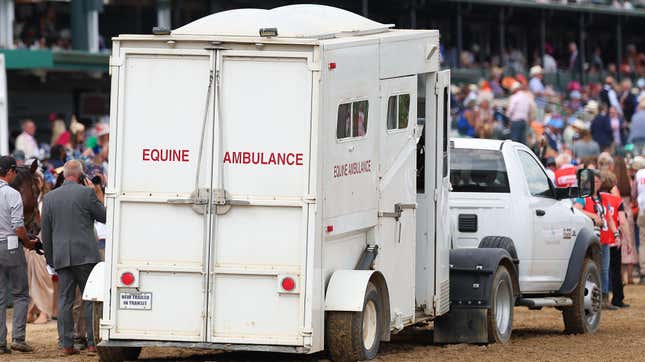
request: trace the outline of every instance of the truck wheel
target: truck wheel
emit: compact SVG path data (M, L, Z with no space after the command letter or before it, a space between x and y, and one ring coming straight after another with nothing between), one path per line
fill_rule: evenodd
M489 343L507 343L510 339L512 331L513 311L515 302L513 291L513 285L510 274L505 266L500 265L497 269L491 288L491 305L487 313L488 337Z
M101 341L100 336L100 319L102 318L103 304L102 302L93 302L92 305L92 323L94 340L96 346Z
M498 248L506 250L512 258L514 263L517 263L518 257L516 249L513 242L510 238L501 236L485 236L480 242L478 248Z
M598 267L591 259L585 257L583 266L577 286L570 296L573 301L573 305L568 307L564 307L562 311L565 328L565 332L570 333L593 333L598 329L601 315L601 310L602 296L600 286L600 275Z
M97 350L100 362L113 362L136 361L139 356L141 351L141 347L106 347L98 346Z
M375 358L378 352L383 327L381 324L382 302L377 288L370 282L367 287L364 299L363 308L362 312L327 312L327 320L326 337L331 359L334 361L348 361L369 360Z

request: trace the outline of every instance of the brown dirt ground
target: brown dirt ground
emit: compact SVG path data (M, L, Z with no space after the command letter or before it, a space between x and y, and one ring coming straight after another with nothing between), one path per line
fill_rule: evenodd
M377 361L556 361L560 360L573 361L645 361L645 286L627 286L626 291L626 302L633 306L619 311L603 313L599 332L594 335L564 335L561 313L553 309L545 309L541 311L531 311L519 307L515 309L514 331L510 344L485 346L465 345L434 346L429 344L431 340L431 329L417 329L396 338L393 342L382 344ZM147 361L274 361L278 360L295 361L325 361L326 355L300 356L254 353L220 353L209 351L204 351L152 348L146 348L141 355L141 359ZM54 321L44 325L28 325L27 339L35 348L35 352L28 354L14 353L8 356L0 356L0 361L97 361L98 357L91 357L84 353L73 357L62 357L56 349L56 326Z

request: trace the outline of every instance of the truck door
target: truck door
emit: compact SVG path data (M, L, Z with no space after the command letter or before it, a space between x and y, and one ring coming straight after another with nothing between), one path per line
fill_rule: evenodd
M435 166L436 188L434 192L436 207L436 221L435 254L436 258L435 279L435 315L441 315L449 310L449 252L451 247L449 215L448 210L448 197L450 188L449 159L449 141L448 136L450 120L450 70L445 70L437 73L437 80L435 88L436 100L436 161Z
M113 326L109 338L199 341L205 340L207 288L207 256L210 220L208 213L211 161L211 139L213 79L215 59L211 50L178 50L122 49L111 61L113 93L111 121L116 132L111 135L110 159L112 163L106 195L109 225L114 225L109 234L111 248L106 251L111 279L111 296L109 316Z
M216 101L215 163L213 169L214 209L212 233L208 311L209 325L208 338L209 342L281 345L302 345L305 334L305 292L308 222L315 205L311 202L309 181L311 120L312 68L309 53L227 51L222 51L218 64L218 93Z
M382 124L378 127L382 140L380 149L379 182L379 227L380 233L379 244L380 252L388 258L377 258L378 269L383 271L388 283L392 320L394 324L411 321L414 315L414 300L409 296L414 295L415 246L416 242L415 229L416 221L416 172L416 122L417 76L404 77L381 80L381 117L375 119L380 119Z
M516 152L523 169L529 195L529 218L533 228L530 253L531 257L529 269L530 280L525 280L531 284L531 291L557 290L563 282L575 238L564 239L565 225L572 215L571 202L567 200L556 200L547 176L537 159L526 150L518 148ZM569 207L565 207L565 203L569 203Z

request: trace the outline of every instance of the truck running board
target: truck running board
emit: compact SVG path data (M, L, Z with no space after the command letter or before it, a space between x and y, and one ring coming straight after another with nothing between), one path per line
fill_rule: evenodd
M528 308L533 309L539 309L543 307L557 307L570 306L574 304L571 298L563 297L545 297L543 298L519 298L517 302L518 305L530 307Z

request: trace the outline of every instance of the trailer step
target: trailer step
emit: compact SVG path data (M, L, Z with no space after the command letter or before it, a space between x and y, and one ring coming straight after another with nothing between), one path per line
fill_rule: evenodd
M522 298L518 299L517 304L522 306L526 306L532 309L539 309L543 307L557 307L570 306L574 304L571 298L563 297L545 297L543 298Z

